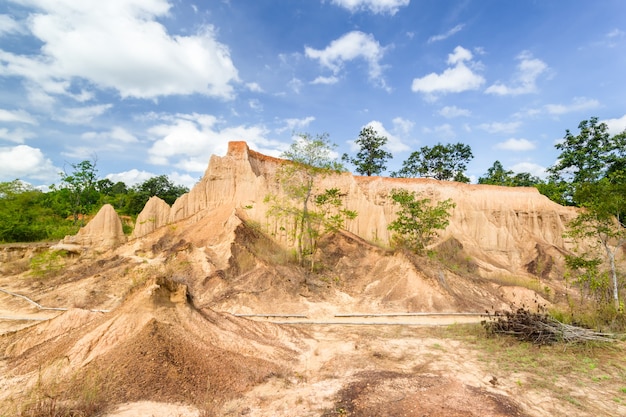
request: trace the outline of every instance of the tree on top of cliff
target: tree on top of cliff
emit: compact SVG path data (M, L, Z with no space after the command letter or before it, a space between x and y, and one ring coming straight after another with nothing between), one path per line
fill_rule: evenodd
M354 159L347 154L342 155L342 160L355 165L356 170L359 174L368 176L377 175L386 170L386 164L387 160L393 158L392 154L384 150L383 147L388 141L387 137L379 135L370 125L361 130L359 137L354 143L361 148Z
M488 169L486 174L478 178L478 183L483 184L507 186L518 187L531 187L541 183L541 179L526 172L514 174L514 172L510 170L505 170L502 164L499 160L496 160L492 166Z
M462 143L450 144L444 145L440 143L431 148L427 146L423 147L418 151L412 152L408 159L404 161L400 170L392 173L391 177L426 177L436 179L469 183L469 178L463 174L467 168L467 164L473 157L471 147Z

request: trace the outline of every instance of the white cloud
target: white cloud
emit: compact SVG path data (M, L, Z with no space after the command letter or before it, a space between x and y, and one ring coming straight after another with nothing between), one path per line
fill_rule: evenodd
M54 182L58 179L58 174L61 170L55 167L51 161L44 156L40 149L31 147L26 145L20 145L13 147L0 147L0 181L11 181L15 179L29 179L41 181Z
M447 118L465 117L469 117L471 115L471 111L467 109L459 108L455 106L446 106L441 109L440 108L439 114L444 117Z
M9 15L4 14L0 14L0 37L1 37L7 34L20 33L24 33L25 29L22 24Z
M312 116L309 116L301 119L295 118L291 118L283 120L284 126L280 128L276 129L276 132L280 134L286 131L296 132L296 133L310 125L316 118Z
M477 90L486 80L465 64L466 60L470 66L473 65L472 52L458 45L451 54L449 54L447 63L454 66L448 68L441 74L432 73L420 78L415 78L412 83L412 91L430 94L443 93L456 93L471 90Z
M450 124L445 124L430 128L424 128L424 133L429 135L433 134L440 138L444 140L449 140L454 139L457 135L453 128Z
M299 94L303 85L303 83L300 79L296 78L292 78L288 83L288 86L297 94Z
M353 13L357 11L367 10L375 14L387 14L394 15L400 7L408 6L411 0L331 0L332 3L348 10Z
M263 104L257 99L250 99L249 101L248 99L248 104L251 109L257 111L262 111L263 109Z
M36 119L31 115L27 112L23 110L11 111L0 109L0 122L9 122L22 123L34 125L38 124Z
M10 142L19 143L24 143L28 139L32 138L36 136L33 132L20 128L18 128L11 130L7 128L0 128L0 139L6 140Z
M158 175L148 172L144 171L140 171L136 169L131 169L131 170L118 173L113 173L106 175L105 179L106 178L110 180L114 183L123 182L129 186L131 186L142 183L151 178L152 178Z
M607 123L609 133L612 135L616 135L625 131L626 129L626 114L619 118L607 119L600 122Z
M167 0L109 0L105 2L97 0L66 1L30 0L26 4L34 9L28 21L30 31L42 44L40 55L22 55L0 51L0 75L19 76L38 86L48 94L69 94L71 83L77 80L84 80L101 89L113 89L122 96L149 99L170 95L180 95L198 93L221 98L230 98L233 94L231 83L238 81L237 71L232 62L228 48L218 42L212 27L203 27L191 36L170 35L158 19L166 17L171 5Z
M111 108L112 104L103 104L101 105L96 105L83 107L63 109L63 113L55 117L66 124L89 124L95 118L101 115Z
M388 140L385 146L386 149L392 153L397 152L404 152L410 150L409 146L403 143L402 139L396 135L389 132L380 121L373 120L368 123L361 128L372 127L376 131L379 136L385 136ZM354 145L353 141L351 146L355 146Z
M253 83L247 83L246 86L250 92L263 92L263 90L259 84L255 82L251 82Z
M506 123L501 122L485 123L478 126L480 128L490 133L495 134L510 134L516 132L522 124L519 120L514 122L510 122Z
M188 174L181 174L175 171L168 175L168 178L175 184L186 186L187 188L191 189L201 179L200 175L195 177Z
M430 37L427 42L431 43L444 40L448 38L462 30L465 26L463 24L459 24L443 34L435 35Z
M566 105L560 104L551 104L545 105L545 108L548 113L554 115L560 115L573 112L593 109L597 108L601 105L598 100L581 97L578 97L573 99L572 103Z
M548 70L548 66L542 61L533 57L529 52L524 51L515 58L520 61L517 67L517 72L514 76L511 85L508 86L500 82L495 83L484 91L489 94L502 95L518 95L538 92L536 82L538 78Z
M211 115L193 113L189 114L166 115L161 117L162 123L152 127L147 131L156 140L148 151L150 163L160 165L170 165L186 172L204 172L207 166L211 155L225 155L229 141L246 141L251 148L263 153L274 156L280 153L278 149L282 144L265 138L269 131L264 126L238 126L221 128L222 121Z
M523 151L527 151L535 149L536 147L534 143L526 139L521 138L519 139L511 138L503 142L497 143L495 146L496 149L512 151L518 152Z
M414 122L404 119L400 117L397 117L392 120L393 126L393 131L404 136L408 135L410 133L414 126Z
M546 168L542 166L535 163L529 162L522 162L514 165L509 168L516 173L521 173L526 172L531 174L540 178L546 178L547 176Z
M116 142L123 143L137 143L138 139L132 134L122 127L116 126L111 129L111 130L103 132L87 132L81 135L81 138L88 140L97 141L104 143L108 143L112 140Z
M371 34L366 34L359 31L352 31L331 42L325 49L321 50L314 49L310 47L305 47L305 54L308 58L318 60L322 66L332 71L335 76L342 70L345 62L357 59L363 59L368 63L369 73L369 78L384 85L382 78L382 69L380 62L384 54L385 50Z
M311 83L312 84L322 84L329 85L336 84L339 80L339 78L335 76L326 77L322 76L318 76L318 77L314 79Z

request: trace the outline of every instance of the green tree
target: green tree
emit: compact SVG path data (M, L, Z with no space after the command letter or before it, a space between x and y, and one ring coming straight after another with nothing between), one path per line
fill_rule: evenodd
M620 286L615 258L617 253L626 243L626 232L624 218L626 214L626 170L626 131L617 135L611 136L605 123L598 123L598 118L594 117L589 120L583 120L579 125L579 133L575 135L567 129L563 142L557 144L556 148L561 151L556 163L548 170L551 174L551 182L557 185L555 189L562 190L561 199L583 209L575 219L569 223L566 235L577 242L581 240L591 245L590 251L599 250L599 253L582 253L583 258L603 257L608 264L615 310L620 310Z
M316 214L318 226L317 236L321 235L321 227L327 232L335 232L343 228L346 220L354 220L357 216L357 212L343 208L343 198L345 195L337 188L327 189L322 193L315 196L314 202L317 209Z
M577 184L575 198L582 200L583 211L573 220L568 225L568 229L565 235L577 241L591 242L591 250L592 254L584 253L583 258L597 259L603 254L609 265L613 301L616 311L623 310L619 298L620 286L616 261L616 256L619 251L626 243L626 224L624 220L624 213L626 213L626 183L617 184L613 183L607 178L603 178L596 183ZM601 255L594 255L599 248Z
M69 192L70 202L74 224L78 224L79 217L90 213L98 203L100 195L96 189L97 177L96 161L92 162L88 160L85 160L76 164L70 164L73 171L69 174L65 172L60 173L61 177L61 189L65 189ZM81 219L81 225L85 221ZM54 184L51 188L54 188Z
M440 143L432 147L425 146L414 152L403 162L402 167L399 171L392 173L392 177L424 177L433 178L439 180L449 180L468 183L470 179L464 175L468 163L473 157L470 146L460 143L443 145Z
M315 212L313 205L317 202L323 205L327 203L322 200L334 198L330 195L316 200L316 185L321 178L331 174L343 171L343 166L334 158L333 151L335 145L329 142L327 134L318 135L314 137L306 133L298 134L289 149L280 156L291 162L282 165L278 174L278 178L287 201L277 201L276 196L268 196L268 200L273 200L273 204L270 210L270 214L276 217L287 217L293 219L293 234L296 246L298 261L303 265L307 256L311 256L311 268L313 268L312 254L315 250L319 227L319 214Z
M439 230L445 229L449 225L450 210L456 206L450 199L433 204L429 198L420 198L419 194L402 189L392 189L390 196L394 203L400 206L399 210L396 214L396 219L388 225L388 230L395 232L393 239L398 243L417 253L422 253L424 249L428 246L437 235Z
M510 185L512 175L515 174L510 170L505 170L499 160L496 160L492 166L487 171L486 175L483 177L479 177L478 182L479 184L500 185L506 186Z
M54 213L52 209L45 205L46 194L19 180L0 183L0 242L27 242L44 240L62 237L76 230L69 226L67 221Z
M167 203L171 205L175 202L178 197L190 191L187 187L176 185L165 175L161 175L147 179L147 180L133 187L128 194L125 212L131 215L136 215L140 213L149 199L154 196L159 197Z
M388 140L386 136L379 136L372 126L367 126L360 131L359 138L354 142L361 148L354 159L347 154L342 155L342 160L352 164L356 167L356 171L360 174L370 176L379 174L386 170L386 164L387 160L392 158L392 154L383 149Z
M478 184L483 184L507 186L518 187L527 187L536 186L542 183L541 179L526 172L514 174L513 171L504 169L500 161L496 160L492 166L487 171L486 175L478 179Z

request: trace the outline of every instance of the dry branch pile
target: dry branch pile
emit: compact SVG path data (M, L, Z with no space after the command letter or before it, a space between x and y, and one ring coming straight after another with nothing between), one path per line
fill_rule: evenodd
M526 341L539 345L549 345L558 342L572 344L592 342L612 342L616 340L613 335L562 323L544 312L532 312L524 307L514 307L509 311L487 312L487 319L480 322L489 334L504 334L513 336L519 340Z

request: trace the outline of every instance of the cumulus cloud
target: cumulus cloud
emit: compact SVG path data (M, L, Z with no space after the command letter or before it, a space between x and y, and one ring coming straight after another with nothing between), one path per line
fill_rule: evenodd
M25 4L34 9L28 20L28 30L42 45L39 55L21 55L0 50L0 75L22 77L49 94L69 94L73 82L83 80L98 88L116 90L123 98L130 97L149 99L171 95L181 95L197 93L222 98L230 98L233 94L232 83L238 81L238 75L227 47L217 41L214 30L207 25L190 36L170 35L158 19L166 17L171 5L167 0L111 0L104 2L97 0L65 1L30 0Z
M286 131L297 132L308 127L315 119L312 115L301 119L295 118L290 118L283 120L284 126L280 128L276 129L276 132L280 134Z
M320 50L309 47L305 47L305 54L307 58L318 60L321 66L326 68L332 71L334 76L340 73L345 63L346 62L358 59L364 59L368 64L368 74L370 79L378 82L384 85L382 77L382 68L380 64L386 49L380 45L373 35L364 33L359 31L352 31L331 42L326 48Z
M2 109L0 109L0 122L22 123L34 125L38 124L36 119L31 115L27 112L23 110L10 111Z
M412 83L412 91L429 94L446 93L456 93L471 90L475 90L484 84L485 80L482 76L474 72L471 67L474 66L472 52L460 46L457 46L451 54L449 54L447 63L452 66L444 70L442 74L431 73L423 77L414 79Z
M408 6L411 0L331 0L332 3L348 10L353 13L359 11L366 10L376 14L387 14L394 15L398 11L400 7Z
M560 115L573 112L588 110L600 107L600 104L598 100L581 97L578 97L573 99L572 103L568 104L549 104L545 106L546 111L550 114L555 115Z
M329 85L336 84L339 80L339 78L335 76L323 77L325 76L318 76L310 83L313 84L320 84Z
M400 134L406 137L410 133L414 126L414 122L400 117L397 117L392 120L394 133Z
M266 139L266 135L270 132L263 126L229 126L223 127L223 122L211 115L193 113L187 114L165 115L161 117L161 123L150 128L148 131L155 141L148 151L150 163L158 165L170 165L186 172L205 172L211 154L225 155L229 141L246 141L250 147L260 152L274 156L280 154L281 143Z
M444 140L449 140L453 139L457 136L456 133L451 125L446 123L447 124L440 125L433 128L424 128L424 133L429 135L433 134L440 138Z
M427 42L430 44L431 43L441 41L446 39L452 36L460 31L464 28L464 24L459 24L454 27L446 32L442 34L436 35L430 37Z
M480 128L490 133L495 134L510 134L516 132L522 124L519 120L514 122L509 122L507 123L501 122L485 123L478 126Z
M0 128L0 139L16 143L24 143L27 139L34 138L36 135L31 131L20 128L12 129L4 128Z
M548 66L542 60L533 57L529 52L524 51L515 58L519 61L516 73L513 78L510 85L505 85L504 83L498 82L485 89L485 93L499 95L512 95L512 96L537 92L538 90L536 83L537 79L548 70Z
M526 172L531 174L540 178L546 178L547 176L546 168L538 164L530 162L520 162L510 167L510 169L516 173L521 173Z
M0 14L0 37L9 34L20 33L24 33L25 30L22 24L14 19L12 16L4 14Z
M619 118L608 119L601 121L608 125L608 130L611 135L615 135L624 132L626 129L626 114Z
M11 181L17 179L27 179L41 181L47 181L51 183L58 179L58 174L61 170L53 165L50 159L46 158L40 149L31 147L26 145L20 145L13 147L0 147L0 181Z
M92 123L93 119L103 114L113 106L110 104L103 104L101 105L97 105L82 107L63 109L62 113L55 118L67 124L87 124Z
M459 108L455 106L444 106L444 107L440 109L439 114L445 118L468 117L471 115L471 111L467 109Z
M519 152L522 151L527 151L535 149L536 147L534 143L526 139L522 138L519 139L511 138L507 140L496 144L495 147L496 149Z
M401 138L397 135L394 129L394 132L389 132L380 121L373 120L360 128L362 129L366 127L372 127L376 131L378 136L385 136L388 140L385 146L385 149L392 153L397 152L404 152L410 150L410 147L403 142ZM394 128L399 126L406 128L407 124L403 124L402 119L396 118L396 122L394 124ZM357 151L358 147L353 141L349 141L352 151Z
M135 169L131 169L131 170L118 173L107 174L105 178L109 179L114 183L123 182L129 186L136 185L142 183L151 178L152 178L158 175L146 171L142 171Z
M116 126L111 129L111 130L103 132L87 132L82 135L81 134L81 138L94 141L104 142L108 142L113 141L123 143L135 143L139 140L132 134L122 127Z

